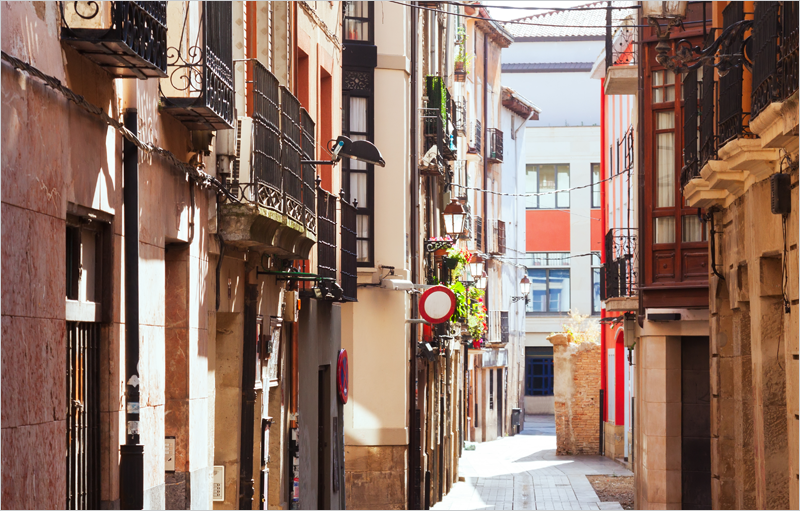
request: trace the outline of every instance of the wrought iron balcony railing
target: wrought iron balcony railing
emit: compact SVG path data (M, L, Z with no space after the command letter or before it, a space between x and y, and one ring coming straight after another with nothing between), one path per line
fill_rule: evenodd
M681 188L685 187L688 182L692 179L699 176L699 166L698 149L699 145L698 136L698 104L699 102L698 93L697 69L690 69L687 73L683 81L683 86L685 103L684 112L684 142L683 153L684 165L681 171Z
M305 207L305 225L308 230L316 233L315 192L316 182L316 166L309 164L301 164L303 187L303 203ZM314 160L316 152L315 149L315 124L307 110L301 107L302 148L303 160Z
M340 278L343 291L343 301L357 301L357 207L348 203L342 199L341 203L341 255L340 253L341 267Z
M116 78L161 78L167 76L167 2L139 2L127 1L105 2L59 2L61 13L61 40Z
M487 131L488 146L487 159L491 162L503 162L503 132L496 128L488 128Z
M480 120L475 119L473 126L473 138L471 146L468 152L476 153L480 155L482 152L482 143L483 137L482 126Z
M213 130L230 129L234 127L234 93L232 49L232 5L228 2L203 1L199 2L170 2L167 9L167 18L170 26L174 26L168 37L167 62L167 77L161 80L160 87L163 110L175 117L191 130Z
M754 7L754 18L752 40L754 50L753 65L752 111L755 118L767 105L779 100L781 91L780 76L777 72L778 60L780 56L778 50L779 19L778 14L781 2L755 2Z
M743 65L738 65L724 70L720 70L718 108L718 123L717 127L718 147L736 138L749 135L749 123L750 113L743 111L742 103L743 83ZM744 19L744 2L731 2L723 9L723 30ZM742 44L743 32L740 31L738 35L725 43L720 51L726 54L734 52L733 48L739 48Z
M716 140L714 130L715 126L714 119L714 115L716 103L715 98L715 92L714 67L710 65L703 65L703 78L700 93L700 132L699 169L702 169L709 160L716 158L717 150ZM714 40L715 34L715 30L711 29L707 37L705 46L708 47Z
M601 270L601 299L638 296L638 233L636 228L615 228L608 231L605 237L605 262Z
M317 248L317 273L319 277L335 280L337 279L337 220L336 215L337 197L318 187L317 192L318 229Z
M455 160L456 156L456 150L455 143L447 128L448 124L448 117L443 117L439 109L431 108L424 108L422 111L423 131L425 142L424 148L426 152L433 146L437 146L440 155L443 160Z
M490 343L508 343L510 338L509 327L509 320L508 311L489 311L487 315L488 323L487 341Z
M781 6L781 37L779 69L781 73L781 93L780 100L783 101L787 99L798 90L798 75L800 64L798 57L798 46L799 42L798 35L798 27L800 16L798 9L798 2L792 1L782 1Z
M481 217L476 215L474 218L474 223L472 233L472 237L474 241L474 247L476 251L483 252L484 248L483 224L483 220Z
M304 224L305 217L302 197L303 191L302 168L301 162L302 158L302 128L300 118L301 105L299 101L287 88L280 86L281 104L281 126L282 130L281 161L283 170L284 202L285 212L290 219L300 224Z

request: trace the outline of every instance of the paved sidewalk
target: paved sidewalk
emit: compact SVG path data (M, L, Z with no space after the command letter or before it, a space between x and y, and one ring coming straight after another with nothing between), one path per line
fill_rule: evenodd
M601 502L585 475L606 475L629 476L633 474L614 461L600 456L556 456L555 426L553 416L525 416L526 427L522 434L476 445L476 451L463 451L458 474L466 479L454 485L450 493L440 502L433 506L433 510L458 509L543 509L554 510L587 509L602 510L623 508L616 502Z

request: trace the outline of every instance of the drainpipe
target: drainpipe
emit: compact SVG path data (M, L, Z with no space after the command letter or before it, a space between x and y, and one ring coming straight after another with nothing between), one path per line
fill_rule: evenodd
M144 446L140 444L139 427L140 423L139 406L139 392L140 384L138 371L139 357L139 220L138 179L138 148L131 142L124 138L123 147L123 204L124 226L125 338L125 371L126 439L125 444L120 445L119 492L121 509L143 509L144 491L143 465L144 453ZM137 125L136 80L123 81L123 98L125 105L123 120L125 127L135 135L138 135Z
M252 509L254 496L253 461L255 404L256 400L255 383L257 321L258 287L257 283L251 283L248 275L245 287L244 320L243 333L242 382L240 433L240 460L239 509ZM248 256L248 264L246 264L246 272L251 273L254 268L253 259L255 254L251 252Z
M604 92L605 77L601 81L601 173L600 177L601 213L601 236L604 241L607 231L607 215L608 211L606 198L607 188L607 182L603 181L606 177L610 175L608 155L606 151L608 141L606 115L606 100ZM604 450L603 442L604 434L604 423L606 415L607 401L606 391L607 371L608 371L606 349L607 325L601 322L601 361L600 390L601 396L600 409L600 428L599 435L600 441L599 452L602 456ZM601 258L601 264L607 264L605 249L605 242L600 252ZM606 317L606 309L601 307L601 321ZM606 63L607 69L610 64Z
M483 169L483 177L482 190L488 190L488 166L486 156L487 152L488 130L488 60L489 41L486 33L484 34L483 57L483 129L481 135L483 139L482 143ZM489 221L487 214L488 209L487 205L490 194L484 193L482 204L483 226L482 224L484 250L488 243ZM488 271L487 273L487 288L484 294L484 301L487 311L491 310L490 305L490 287L488 281Z
M410 231L411 281L419 284L418 260L419 186L419 171L417 159L418 155L417 125L419 121L418 108L418 75L417 71L418 21L419 12L416 8L416 2L411 2L411 71L410 82L411 124L410 128L411 168L410 198L411 212ZM409 388L408 392L409 412L408 422L411 432L409 439L409 478L407 509L421 509L419 486L420 482L420 441L416 421L417 353L418 328L416 323L410 323L410 339ZM411 297L411 318L418 318L418 301Z

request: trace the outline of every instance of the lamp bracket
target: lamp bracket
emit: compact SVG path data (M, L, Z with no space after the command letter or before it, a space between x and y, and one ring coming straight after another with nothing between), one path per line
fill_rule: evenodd
M656 61L666 68L675 72L683 72L697 68L703 65L709 65L718 69L720 76L724 76L731 69L743 64L749 71L753 66L745 53L751 37L742 38L737 45L737 39L753 26L753 20L741 20L725 28L720 35L712 44L705 48L694 46L686 39L679 40L676 45L675 55L669 55L670 47L668 42L669 32L674 26L683 26L680 22L674 24L672 19L663 33L661 27L655 19L648 17L648 23L656 29L659 42L656 48Z

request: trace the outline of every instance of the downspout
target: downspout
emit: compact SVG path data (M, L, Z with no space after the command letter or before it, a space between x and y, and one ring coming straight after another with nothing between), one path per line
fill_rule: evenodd
M138 366L140 357L139 341L139 229L138 164L138 148L129 140L123 139L123 195L124 233L125 333L125 383L126 437L125 444L120 445L119 492L121 509L144 509L144 446L140 444L140 402L139 397L140 379ZM125 106L123 117L124 126L138 137L137 87L135 82L123 81L123 99Z
M637 135L636 140L637 146L636 151L637 185L638 189L637 200L638 231L639 245L637 295L638 293L638 305L637 318L640 328L644 326L645 310L643 296L641 289L646 279L645 270L645 262L644 252L646 231L645 212L643 199L645 195L645 169L643 136L644 132L644 72L646 65L645 57L644 30L639 26L637 35L638 39L636 60L639 71L638 75L637 98Z
M417 72L418 28L418 13L415 2L411 2L410 12L411 16L411 42L410 55L411 59L410 92L411 115L410 142L411 157L409 161L411 167L410 198L411 213L410 232L411 279L415 284L419 282L418 260L419 186L419 171L417 159L418 148L417 131L418 113L417 86L418 76ZM409 442L409 464L407 509L420 509L419 491L421 454L416 419L416 408L417 350L418 328L416 323L411 323L409 349L410 354L409 371L409 386L408 395L409 411L408 422L410 431ZM418 302L413 296L411 302L411 318L419 318Z
M486 33L484 33L483 56L483 121L483 129L481 134L482 140L481 148L483 160L483 178L482 189L487 191L488 181L488 166L486 158L487 150L486 144L488 140L487 134L489 129L488 124L488 57L489 41ZM487 204L488 202L489 194L484 192L482 203L482 207L483 223L482 227L483 233L483 248L486 249L488 243L489 221L487 216L488 208ZM490 304L490 297L488 279L488 271L487 273L487 288L484 294L484 301L487 311L491 311Z
M239 509L252 509L254 496L253 462L255 405L256 399L255 385L256 327L258 299L258 284L249 282L250 278L246 277L245 292L243 337L242 376L241 412L240 431L240 458ZM255 265L251 265L251 257L253 253L248 253L248 262L245 266L246 273L251 273Z
M604 241L607 231L607 217L608 211L606 193L607 195L607 182L603 180L611 173L607 170L609 163L606 148L608 142L607 135L606 102L604 91L605 77L601 81L601 173L600 177L601 211L601 236ZM603 424L606 419L608 398L606 394L607 370L608 372L606 351L607 337L607 325L602 321L606 316L606 309L601 307L601 376L600 389L603 394L600 417L600 438L603 439ZM607 263L605 244L603 242L603 248L600 252L602 266ZM604 451L602 443L599 447L601 455Z

